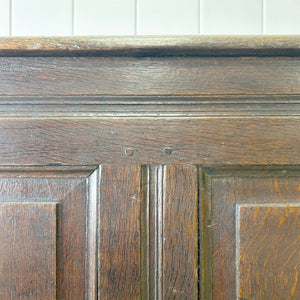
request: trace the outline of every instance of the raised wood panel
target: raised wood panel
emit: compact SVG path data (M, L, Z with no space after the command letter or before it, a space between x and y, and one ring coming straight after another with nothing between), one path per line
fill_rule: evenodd
M300 284L298 283L300 256L299 250L300 246L300 238L299 234L300 224L299 218L300 210L300 204L296 205L282 204L276 206L267 204L265 205L237 205L237 256L238 262L237 269L237 289L239 299L299 299L300 295Z
M95 299L96 279L96 270L93 258L96 254L96 245L95 238L96 222L95 217L97 196L93 189L97 189L97 185L93 185L95 175L92 170L65 168L20 168L3 168L0 173L0 206L12 210L5 215L11 214L11 229L18 239L17 243L21 248L24 242L33 252L31 254L39 263L42 278L50 274L43 266L48 264L51 272L55 268L56 284L56 290L54 285L57 299ZM56 214L47 222L46 214L49 210L43 211L43 204L46 208L54 204L56 208ZM33 244L45 243L44 252L34 250ZM27 278L27 269L20 270L20 278ZM49 235L54 231L53 240L47 242L47 230ZM16 259L21 260L24 256L21 250ZM47 299L55 299L54 291ZM22 215L25 221L20 224ZM53 225L54 221L57 225L57 230ZM13 291L13 287L9 287L9 291ZM55 251L55 253L51 256L51 251ZM16 299L10 297L2 299ZM26 287L30 289L30 284ZM28 225L26 225L26 217Z
M225 299L277 299L299 299L299 290L297 277L300 260L298 253L299 243L298 231L299 225L298 219L300 199L300 187L299 183L300 173L297 168L264 167L248 168L221 168L207 169L201 174L201 240L202 244L201 251L201 280L203 288L202 293L202 298Z
M55 203L25 203L9 202L0 204L0 299L39 299L52 300L56 299L56 244L57 240L56 233L56 220L57 216Z

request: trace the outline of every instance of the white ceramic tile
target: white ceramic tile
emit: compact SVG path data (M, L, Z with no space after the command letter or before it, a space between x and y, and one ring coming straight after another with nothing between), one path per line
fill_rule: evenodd
M199 34L199 0L137 0L137 33L144 35L152 35L175 34Z
M72 0L12 0L12 35L17 36L38 36L61 35L72 35Z
M244 35L251 34L262 34L262 0L201 0L200 15L200 32L204 34L231 34L236 35L240 34Z
M10 33L10 0L0 0L0 36L8 36Z
M74 35L131 35L135 33L135 0L75 0L74 28Z
M264 34L300 34L300 0L265 0L265 11L264 16L265 30Z

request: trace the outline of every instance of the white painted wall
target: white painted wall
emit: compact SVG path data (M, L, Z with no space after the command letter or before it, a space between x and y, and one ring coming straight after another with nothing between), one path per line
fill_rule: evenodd
M225 34L241 34L245 35L258 34L300 34L300 0L0 0L0 36L55 36L78 35L170 35Z

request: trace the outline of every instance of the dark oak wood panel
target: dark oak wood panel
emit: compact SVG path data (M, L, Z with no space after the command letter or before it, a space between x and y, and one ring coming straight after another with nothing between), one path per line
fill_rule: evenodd
M96 165L102 163L169 164L242 164L246 165L255 164L299 164L300 121L298 117L286 117L250 118L176 119L139 118L135 119L38 119L0 119L0 154L2 165L46 165L50 164L77 165ZM165 153L164 148L172 148L171 154ZM128 148L133 150L131 156L126 152Z
M239 205L237 208L237 222L238 230L237 234L238 268L238 295L240 299L298 299L300 295L300 286L298 282L300 257L299 249L300 247L300 239L299 235L300 223L299 219L300 209L300 204L296 205L282 204L278 206L266 205L267 206L258 205Z
M43 225L42 211L37 211L40 215L36 217L39 226L39 230L35 229L34 220L28 219L28 231L27 235L19 236L21 242L31 235L33 240L37 239L49 246L46 238L42 238L40 230L43 228L49 230L49 234L54 230L56 237L56 262L55 266L56 272L56 299L93 299L95 292L95 272L87 262L96 254L95 249L96 247L93 234L93 228L96 228L96 221L92 222L95 211L88 212L89 207L93 207L93 202L97 200L90 195L89 189L95 188L92 184L87 185L90 171L73 172L66 169L59 171L50 171L47 175L47 169L25 170L19 169L17 170L9 169L0 173L0 204L5 206L12 202L16 208L16 212L11 211L11 217L19 210L24 210L24 214L31 212L26 208L30 204L23 204L29 202L37 209L45 203L45 207L52 205L51 203L56 203L56 219L53 215L54 220L57 224L57 231L49 226L49 222ZM43 264L53 264L53 257L44 257L45 253L35 251L32 255L41 260L41 269ZM19 229L21 234L24 224L19 223L15 230ZM26 241L30 244L30 239ZM52 246L49 251L54 247Z
M102 165L100 169L100 203L99 226L99 282L98 286L100 299L141 299L141 275L140 270L141 264L140 260L141 254L140 227L141 195L140 191L141 179L141 172L139 166L124 166Z
M299 37L206 37L158 37L88 38L0 39L0 206L5 220L0 227L9 224L11 231L4 229L0 234L6 243L0 245L0 268L8 261L6 251L11 245L24 245L43 243L44 252L35 251L35 257L56 274L47 271L34 280L48 278L53 284L44 298L69 299L139 299L143 300L186 299L192 300L239 299L300 299L298 279L299 253L298 221L300 200L300 76L300 52ZM25 225L26 239L18 235L25 228L11 224L20 214ZM22 262L18 265L21 284L28 280ZM16 300L8 292L21 293L10 287L5 293L4 300ZM52 234L48 239L39 234L41 228ZM52 217L39 219L35 214L50 213ZM0 274L1 287L11 284ZM57 222L49 230L47 220ZM34 291L29 287L23 296ZM19 254L16 261L20 261L24 255Z
M0 299L39 299L52 300L56 299L56 203L0 203Z
M154 166L152 167L144 167L142 181L144 200L142 225L143 251L143 291L146 299L198 299L198 221L197 217L198 195L198 187L197 168L194 166Z
M127 58L79 57L46 58L0 57L0 87L1 95L146 95L192 95L203 94L207 95L218 94L300 94L300 85L299 72L300 64L298 58L286 57L269 58L265 57L218 58L214 57L178 58L155 58L150 57L144 58Z
M202 221L202 231L201 240L203 244L201 259L202 269L203 298L222 299L299 299L299 287L296 279L300 261L299 256L295 250L299 248L298 237L298 219L300 195L299 181L300 175L299 169L271 168L236 169L209 169L202 174L202 207L201 211ZM271 263L276 257L276 264Z
M162 236L163 240L162 244L163 252L163 299L198 299L198 235L197 204L198 203L197 170L195 167L191 166L186 167L166 166L164 170L163 185L163 208L162 217L163 229Z

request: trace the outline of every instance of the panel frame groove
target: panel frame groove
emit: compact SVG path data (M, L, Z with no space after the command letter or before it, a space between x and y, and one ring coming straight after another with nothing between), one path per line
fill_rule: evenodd
M85 242L82 255L83 261L80 261L79 264L84 264L85 268L84 270L86 275L85 280L83 284L85 292L85 299L97 299L96 289L97 291L97 263L96 259L97 249L97 224L98 188L97 184L98 178L99 166L81 166L51 165L31 166L17 165L15 166L0 166L0 176L1 180L7 179L10 180L38 180L42 179L49 180L78 180L85 183L85 224L81 224L86 227ZM59 223L62 217L60 214L62 213L61 207L64 205L63 196L60 202L59 198L54 201L49 198L49 201L41 201L31 202L37 200L26 196L25 200L11 201L4 195L4 200L0 203L41 204L55 204L56 210L56 236L57 240L61 239L62 232ZM56 277L58 281L61 276L61 268L56 267ZM56 263L59 267L61 259L58 255L58 249L56 246ZM61 284L56 284L56 294L59 298L60 293L59 286ZM60 197L58 194L53 197ZM68 211L64 210L64 214Z
M199 212L199 216L202 220L200 227L200 237L202 244L200 242L200 272L201 299L214 299L215 295L214 296L213 281L214 281L212 269L213 263L212 251L209 249L213 249L213 231L209 230L215 225L211 223L213 219L213 199L212 197L213 181L218 179L241 178L257 179L264 178L268 179L277 178L300 178L300 165L279 165L242 165L244 166L236 165L229 166L223 165L217 166L199 165L200 183L200 203L201 207ZM255 202L251 203L235 202L235 238L236 249L235 250L236 276L235 280L236 284L236 295L239 296L239 276L238 272L239 262L239 251L238 247L239 235L238 224L239 212L239 207L254 207L258 206L263 207L275 207L279 208L294 207L300 207L300 202L290 201L286 203L277 203L272 201L265 203Z

